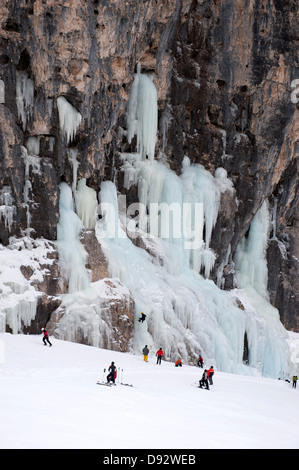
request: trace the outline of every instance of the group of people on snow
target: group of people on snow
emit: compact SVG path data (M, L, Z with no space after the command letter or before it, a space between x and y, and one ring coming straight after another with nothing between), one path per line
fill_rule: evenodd
M209 389L209 385L213 385L213 381L214 369L212 365L209 369L205 369L203 373L202 377L199 382L199 388L203 388L205 386L206 389ZM108 369L107 383L109 384L110 382L114 383L117 375L117 369L113 361ZM45 346L49 345L51 348L52 344L49 339L49 335L46 329L42 327L43 337L43 342ZM161 346L156 353L157 360L156 364L161 365L162 358L164 358L164 352ZM148 362L149 349L146 344L142 351L145 362ZM204 363L203 359L200 354L197 361L197 367L203 368ZM298 376L293 376L292 381L292 388L296 388L296 385L298 380ZM146 315L141 311L141 317L137 320L142 323L145 321ZM175 363L175 367L182 367L182 361L179 357Z
M157 360L157 364L161 364L161 361L164 356L164 353L162 347L161 348L160 347L156 353ZM148 362L149 349L147 345L146 344L142 351L145 363L146 362Z
M212 365L210 368L211 369L205 369L201 379L199 382L199 388L203 388L204 385L206 389L209 389L209 385L213 385L213 381L214 369Z

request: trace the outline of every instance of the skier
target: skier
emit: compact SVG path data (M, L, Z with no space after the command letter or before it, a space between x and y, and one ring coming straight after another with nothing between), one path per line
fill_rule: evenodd
M209 384L212 385L213 385L213 380L214 370L212 365L209 370L206 372L208 372L208 376Z
M203 374L202 377L202 378L199 382L199 388L203 388L203 385L207 386L205 388L209 390L208 377L208 373L206 369L205 369Z
M144 356L144 361L147 362L148 362L148 358L149 350L146 344L145 346L142 351L142 352Z
M198 366L202 368L203 368L203 362L204 364L202 356L200 355L199 354L198 362Z
M145 320L146 316L142 311L141 313L141 317L137 320L140 322L141 320L142 324Z
M51 348L52 345L51 342L50 342L48 333L45 328L42 328L43 334L43 341L45 346L47 346L47 342Z
M296 385L298 378L297 376L293 376L293 381L292 388L296 388Z
M108 373L107 379L107 383L110 384L110 380L114 385L117 374L117 369L113 362L111 362L111 364L108 369L109 375Z
M156 352L157 359L157 363L155 364L161 364L161 360L163 356L164 358L164 354L162 348L158 348L160 349Z
M182 367L182 363L180 357L175 363L175 367Z

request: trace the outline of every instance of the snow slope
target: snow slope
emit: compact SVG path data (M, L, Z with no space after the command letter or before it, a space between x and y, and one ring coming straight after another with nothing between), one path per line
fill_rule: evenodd
M0 449L200 449L282 449L299 448L299 386L295 391L290 384L284 381L216 372L213 385L209 391L195 387L203 371L194 365L175 368L173 363L164 362L156 366L154 352L150 353L149 362L145 363L142 356L116 352L52 339L53 348L43 346L41 336L14 335L0 333ZM123 382L135 384L134 388L122 386L108 387L96 385L96 381L103 378L103 369L108 367L113 360L119 369L119 380L123 368Z

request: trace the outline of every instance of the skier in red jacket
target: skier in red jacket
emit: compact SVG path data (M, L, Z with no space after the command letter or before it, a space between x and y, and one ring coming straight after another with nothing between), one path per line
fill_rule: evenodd
M160 349L156 352L157 360L157 364L161 364L161 360L163 356L164 358L164 354L162 348L158 348Z
M51 347L52 345L49 339L49 336L45 328L42 328L43 334L43 339L44 345L47 345L47 342L50 346Z

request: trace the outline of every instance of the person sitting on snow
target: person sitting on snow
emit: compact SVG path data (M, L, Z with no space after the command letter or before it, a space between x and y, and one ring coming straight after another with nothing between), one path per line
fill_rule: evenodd
M108 373L107 380L108 385L110 382L115 383L115 381L117 374L117 369L113 362L112 362L108 369L109 375Z

